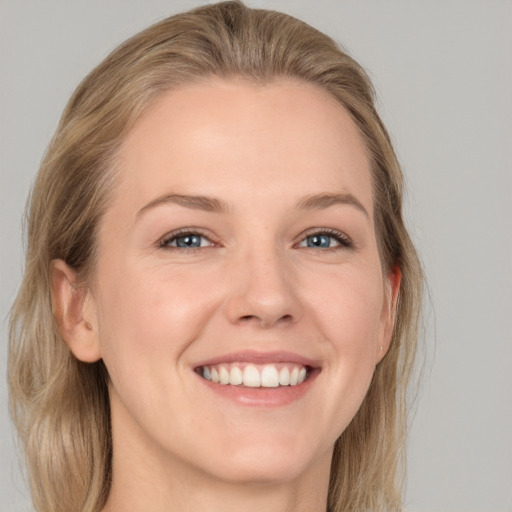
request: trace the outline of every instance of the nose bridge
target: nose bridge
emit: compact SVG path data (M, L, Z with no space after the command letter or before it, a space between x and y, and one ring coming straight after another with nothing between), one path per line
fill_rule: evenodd
M232 275L230 292L227 305L227 313L230 321L236 323L253 321L263 327L270 327L278 323L291 323L297 321L301 314L301 310L289 261L283 251L278 249L275 243L271 243L268 239L264 241L258 243L246 245L237 255L230 269Z

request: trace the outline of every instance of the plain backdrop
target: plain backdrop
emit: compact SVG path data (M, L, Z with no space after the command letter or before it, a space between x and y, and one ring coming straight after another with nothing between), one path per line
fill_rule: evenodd
M407 212L410 229L422 256L431 293L425 317L425 366L420 395L410 433L406 509L410 512L512 512L512 52L512 1L503 0L248 0L250 6L278 9L298 17L333 36L368 70L376 86L381 113L391 133L408 181ZM18 464L7 408L6 377L6 317L20 281L22 266L21 213L38 165L67 99L81 78L124 39L153 22L171 14L200 4L200 0L0 0L0 315L1 323L0 368L0 512L30 511L29 497Z

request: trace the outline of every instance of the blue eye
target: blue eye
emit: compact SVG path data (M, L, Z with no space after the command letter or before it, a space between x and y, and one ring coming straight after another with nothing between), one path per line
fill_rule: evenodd
M187 235L175 238L176 246L178 247L187 248L196 247L200 247L201 245L201 237L197 235L191 234L192 235Z
M304 247L316 249L321 249L346 248L351 247L352 243L347 236L340 232L332 232L321 232L313 233L303 238L303 240L299 243L299 247Z
M197 233L193 233L181 233L170 235L161 241L160 245L165 248L192 249L203 247L208 247L212 245L212 243L208 238L203 235Z
M316 235L307 236L306 241L307 247L322 248L326 248L331 247L331 242L333 241L333 237L323 234Z

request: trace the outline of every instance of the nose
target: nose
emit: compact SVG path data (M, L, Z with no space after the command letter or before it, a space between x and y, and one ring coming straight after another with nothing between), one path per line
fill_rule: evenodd
M302 317L302 307L296 289L297 281L293 277L290 265L286 260L286 256L275 253L261 251L258 253L252 252L241 257L237 262L233 262L229 271L231 287L226 305L226 314L229 321L234 324L252 324L266 329L274 327L295 324Z

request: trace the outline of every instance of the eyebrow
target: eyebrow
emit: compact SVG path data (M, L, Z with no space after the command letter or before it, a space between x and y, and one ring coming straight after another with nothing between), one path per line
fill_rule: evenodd
M148 210L163 204L176 204L183 207L217 213L225 213L229 211L229 207L227 203L217 198L208 196L170 193L158 197L148 203L137 212L136 217L138 218ZM369 219L369 214L360 201L353 195L349 193L338 193L334 194L326 193L309 195L300 200L297 204L297 209L302 210L322 210L338 204L354 206L363 213Z
M170 193L158 197L141 208L137 213L136 217L140 217L146 211L162 204L176 204L188 208L201 210L209 212L224 213L229 210L227 203L219 199L213 197L197 195L190 195Z
M328 194L323 193L321 194L311 195L307 196L300 201L299 202L297 207L301 210L321 210L338 204L354 206L363 213L369 219L370 217L368 212L360 201L353 195L349 193L342 193Z

